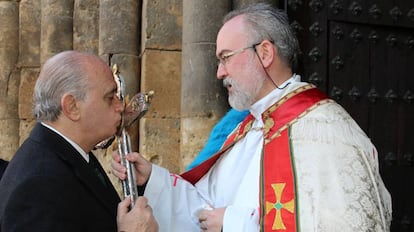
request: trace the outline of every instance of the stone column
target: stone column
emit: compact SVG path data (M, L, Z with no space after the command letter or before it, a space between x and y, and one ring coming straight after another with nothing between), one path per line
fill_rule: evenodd
M41 48L40 59L42 64L49 58L54 55L62 51L67 50L71 50L73 47L73 14L74 0L41 0L41 42Z
M99 21L96 27L99 28L98 33L98 53L100 57L106 61L111 68L113 64L117 64L119 72L123 77L126 84L126 95L128 100L139 91L140 68L139 57L139 37L141 9L139 0L99 0ZM117 178L110 174L111 152L112 149L117 149L117 147L112 147L98 156L112 182L120 194L122 189ZM138 144L138 122L134 122L128 129L131 139L132 150L137 152ZM90 6L92 0L82 0L90 2L87 4Z
M17 148L19 140L18 133L19 128L18 111L18 88L20 76L16 67L18 59L19 31L19 9L17 1L0 1L0 126L1 130L0 137L0 158L10 160Z
M117 64L119 72L123 77L126 84L126 95L130 98L139 92L140 88L139 84L140 76L139 47L140 18L141 14L140 0L100 0L99 19L99 55L112 67L113 64ZM127 129L131 137L132 146L132 150L137 151L138 147L138 120Z
M74 6L73 27L73 50L83 51L95 54L98 54L99 32L99 0L75 0Z
M199 151L204 145L213 126L225 113L228 109L227 97L221 81L216 80L217 60L215 54L215 45L217 32L221 26L222 18L231 9L231 0L217 0L205 1L183 0L183 29L182 52L182 77L181 100L181 152L184 166L188 165Z
M32 113L32 99L33 89L39 73L40 61L40 45L41 23L41 0L21 0L19 8L20 13L19 26L20 33L19 56L20 75L19 96L19 108L20 127L19 131L20 145L27 138L35 123Z
M140 121L140 141L139 150L150 161L166 168L175 173L180 172L181 161L180 150L180 115L181 81L181 52L182 30L182 0L157 1L149 0L144 0L143 3L141 45L142 49L142 71L141 90L145 92L150 90L154 90L155 94L148 112Z

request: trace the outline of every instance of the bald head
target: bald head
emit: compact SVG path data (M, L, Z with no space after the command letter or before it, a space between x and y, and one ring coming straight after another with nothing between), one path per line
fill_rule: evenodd
M56 121L62 110L60 100L64 94L69 93L79 100L83 100L85 98L89 84L87 77L88 72L92 66L105 68L109 69L108 65L96 56L91 54L74 51L65 51L55 55L46 61L41 70L34 89L33 100L33 114L37 121Z

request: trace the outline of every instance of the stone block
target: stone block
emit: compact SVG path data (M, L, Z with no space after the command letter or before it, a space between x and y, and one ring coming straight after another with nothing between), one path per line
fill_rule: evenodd
M21 79L19 89L19 102L18 106L19 112L19 118L22 119L33 119L32 108L33 91L39 72L39 68L22 68L21 73Z
M216 36L218 31L222 24L222 20L225 14L231 9L231 5L232 1L226 0L192 1L194 0L183 0L183 13L184 11L183 18L184 25L183 36L183 43L204 43L215 44L216 40Z
M0 70L5 71L4 69L11 70L15 67L18 59L18 50L19 32L19 26L18 28L19 19L18 2L14 1L0 1L0 26L1 30L0 37Z
M99 36L99 54L118 54L122 53L126 54L135 55L139 55L139 47L140 17L141 11L137 0L100 0Z
M74 50L89 52L93 54L98 54L99 40L99 0L76 0L74 8L73 29L73 46Z
M227 91L223 86L222 81L217 79L216 75L217 65L215 55L215 46L208 44L188 44L183 47L182 58L182 89L181 87L182 94L181 98L182 100L181 117L189 117L193 115L205 115L210 114L207 112L215 111L222 115L225 113L228 106L227 95Z
M34 126L35 126L36 122L34 119L22 119L24 120L20 120L19 129L19 145L20 145L29 137L30 133Z
M147 92L151 90L155 90L155 94L151 102L151 106L145 117L158 118L176 118L180 117L181 86L181 52L173 51L168 51L148 50L143 54L142 67L141 90Z
M183 20L182 19L182 12L183 4L181 0L158 1L143 0L143 17L142 43L145 48L175 50L181 50Z
M19 6L20 16L19 23L20 32L19 51L19 62L21 67L29 67L40 66L40 47L41 13L41 0L21 0Z
M0 119L18 119L18 89L20 76L18 70L10 70L5 68L0 71Z
M19 139L18 135L19 125L19 120L17 119L0 119L0 126L1 130L0 137L0 158L2 158L6 160L10 160L14 155L19 145Z
M184 167L185 167L191 163L196 155L201 151L207 141L209 135L213 126L216 124L219 119L218 117L204 118L206 117L194 117L192 118L181 118L181 145L180 149L182 156L182 163Z
M67 50L71 50L73 47L73 6L74 8L73 0L42 0L41 3L42 8L41 13L41 36L40 45L41 49L40 58L42 64L49 58L54 55L62 51Z
M183 169L181 162L182 160L180 154L180 119L176 118L171 118L167 119L163 118L142 118L140 121L140 132L139 151L146 159L167 169L174 173L180 173Z

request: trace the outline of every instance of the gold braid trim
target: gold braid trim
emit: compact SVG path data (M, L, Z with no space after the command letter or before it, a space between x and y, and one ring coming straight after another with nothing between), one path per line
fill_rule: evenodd
M277 137L280 136L281 132L285 129L289 127L295 123L301 118L317 107L323 104L325 104L331 102L335 102L331 99L326 99L318 102L312 106L310 107L299 115L297 117L286 124L284 125L276 131L273 135L268 138L266 138L267 133L264 135L265 139L264 143L266 144L270 142Z
M267 138L267 135L272 127L274 126L274 119L270 115L280 107L284 103L291 98L300 93L307 90L312 89L317 87L311 84L307 85L303 86L296 89L287 94L280 99L266 110L262 115L264 123L264 127L262 128L264 135L265 141L264 139L265 144L271 141L275 138L279 136L282 131L294 123L300 118L304 116L312 110L318 106L328 102L332 102L332 100L328 99L323 100L317 103L310 107L305 111L275 132L271 137ZM244 137L252 128L252 123L253 125L254 118L246 124L243 129L241 128L242 124L239 124L236 130L237 131L234 139L233 144Z

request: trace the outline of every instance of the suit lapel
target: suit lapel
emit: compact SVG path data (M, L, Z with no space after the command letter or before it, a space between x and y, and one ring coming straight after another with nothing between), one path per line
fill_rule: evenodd
M39 141L46 141L51 150L54 150L55 154L65 163L69 166L73 173L85 187L87 189L94 195L109 212L115 216L116 216L116 208L120 200L119 196L102 167L96 159L96 157L91 153L89 153L90 159L94 159L99 165L99 169L103 174L105 180L108 184L106 188L99 179L99 177L95 174L90 166L77 150L67 141L61 136L38 123L30 136L33 139Z
M102 203L105 204L108 209L113 210L113 206L118 204L120 200L119 196L112 184L105 171L100 164L92 152L90 152L89 155L90 161L95 162L98 166L99 171L103 174L104 181L107 182L105 186L101 181L91 169L89 164L84 172L80 172L78 177L84 181L91 189L91 190Z
M80 181L84 183L85 187L89 189L94 196L112 213L117 213L113 211L115 205L115 209L120 200L118 195L102 167L96 159L96 157L91 153L89 153L89 158L95 160L99 165L99 171L102 173L106 183L107 183L107 186L104 185L99 178L94 172L90 166L90 165L85 162L87 161L81 160L84 161L81 165L73 165L74 174L78 177Z

